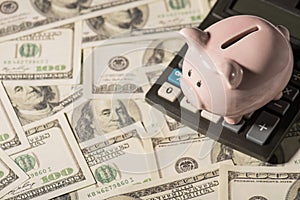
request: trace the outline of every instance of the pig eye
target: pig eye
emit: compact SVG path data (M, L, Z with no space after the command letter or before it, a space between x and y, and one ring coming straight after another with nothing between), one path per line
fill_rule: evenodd
M192 70L189 70L188 73L189 78L190 77L192 72Z
M201 81L199 81L196 83L197 87L200 87L201 85Z

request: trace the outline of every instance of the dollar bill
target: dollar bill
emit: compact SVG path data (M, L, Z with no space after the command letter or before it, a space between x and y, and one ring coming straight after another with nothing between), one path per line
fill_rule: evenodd
M62 114L47 118L41 122L34 123L25 127L27 137L31 145L31 148L13 155L11 157L22 169L30 178L30 179L8 193L5 199L20 199L24 200L28 199L49 199L93 184L95 181L83 156L71 130L65 116Z
M204 168L211 165L210 159L210 155L200 155L201 149L205 147L205 143L209 143L211 139L199 133L187 133L168 137L151 138L152 150L155 156L157 165L157 170L159 174L160 178L175 176L179 175L186 172L190 172L196 170L200 168Z
M5 84L4 87L9 98L10 102L6 107L13 107L14 113L19 120L22 126L23 126L48 117L65 110L73 106L75 101L79 101L83 94L83 89L82 85L55 85L33 86L19 85Z
M0 61L1 65L0 72L0 79L9 83L24 85L37 85L72 84L79 84L80 80L80 64L81 60L80 56L81 50L81 31L78 23L73 23L67 25L55 28L49 30L28 35L12 40L0 43L0 48L5 50L0 55Z
M152 164L155 163L155 159L149 154L148 156L145 147L145 143L148 140L142 140L142 138L146 133L141 123L135 123L130 126L101 137L80 144L83 153L91 171L93 172L94 177L97 181L96 185L92 186L76 191L78 199L103 199L116 193L119 189L130 186L147 182L157 178L157 176L152 173L153 169L151 169Z
M28 0L24 1L16 0L9 1L5 0L0 0L0 41L3 41L15 38L21 36L45 30L84 19L111 12L116 8L125 9L130 5L135 6L143 4L148 2L148 0L87 0L83 1L73 0Z
M84 82L86 94L88 98L110 98L114 97L118 98L122 97L131 98L143 98L146 92L149 88L148 80L145 74L145 69L154 66L161 65L166 67L180 49L185 43L183 39L175 31L164 35L156 39L150 39L145 36L142 40L120 43L118 42L113 44L105 45L84 49L85 58L84 63Z
M21 125L16 116L12 107L10 106L4 106L9 104L11 104L10 103L3 86L1 82L0 87L0 125L1 129L0 134L0 148L10 155L26 149L30 147L30 145L23 130Z
M214 200L218 199L219 183L219 164L214 164L209 168L196 170L191 172L182 174L177 176L166 178L155 181L132 188L121 191L116 195L112 197L105 199L108 200L119 200L123 199L130 200L153 199L179 199L184 200L197 199Z
M222 166L220 170L220 200L239 200L243 199L252 200L268 200L275 199L296 200L300 198L300 168L277 167L273 167L233 166Z
M21 168L7 155L4 151L0 149L0 198L2 197L10 191L14 189L25 181L29 178L25 172L23 172Z
M161 130L165 125L161 113L150 106L143 100L125 99L95 99L93 100L87 100L73 109L68 111L67 115L76 137L79 143L88 141L93 140L98 137L112 132L128 126L138 121L142 122L147 132L147 137L155 136L159 136L161 134Z
M103 40L107 39L125 37L128 39L133 39L133 36L151 35L155 38L155 33L163 33L178 30L185 27L197 27L207 14L209 10L209 5L208 0L188 0L184 1L170 0L157 0L146 4L122 10L116 10L113 12L91 18L84 20L82 28L83 38L82 42L84 48L97 45Z

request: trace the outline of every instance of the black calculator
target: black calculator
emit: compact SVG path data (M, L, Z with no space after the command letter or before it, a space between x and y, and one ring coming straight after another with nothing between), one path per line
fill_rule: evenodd
M242 121L238 124L234 125L227 124L222 117L203 111L196 110L189 103L181 91L178 79L181 75L181 70L183 58L187 49L187 45L183 46L156 82L146 94L146 101L153 106L159 109L164 109L167 115L199 132L224 144L232 148L263 161L269 161L292 125L300 116L300 48L300 0L218 0L210 12L198 28L203 30L212 24L229 16L244 14L255 15L266 19L275 25L283 25L289 29L290 33L290 41L292 46L294 58L294 69L290 80L283 92L283 97L279 100L270 102L250 115L243 117Z

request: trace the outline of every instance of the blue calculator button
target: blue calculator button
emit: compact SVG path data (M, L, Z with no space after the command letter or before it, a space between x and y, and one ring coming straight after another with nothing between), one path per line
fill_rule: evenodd
M179 80L182 74L181 70L177 69L173 69L173 70L169 76L168 77L168 82L169 82L175 85L176 86L180 87L180 83Z

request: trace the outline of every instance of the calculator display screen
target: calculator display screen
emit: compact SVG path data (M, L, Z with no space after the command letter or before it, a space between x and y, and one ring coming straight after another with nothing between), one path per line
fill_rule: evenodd
M266 19L275 25L284 25L289 30L291 35L296 38L300 39L300 16L295 14L296 13L289 12L285 10L282 8L277 7L267 2L259 0L238 0L232 5L231 9L240 13L259 16Z

